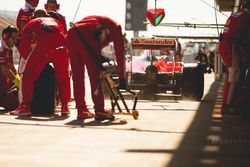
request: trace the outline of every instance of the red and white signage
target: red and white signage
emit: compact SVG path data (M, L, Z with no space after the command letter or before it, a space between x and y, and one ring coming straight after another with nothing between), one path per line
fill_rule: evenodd
M176 41L175 39L159 38L161 39L145 38L132 38L131 41L132 45L132 49L154 49L152 50L164 49L175 50L176 46Z

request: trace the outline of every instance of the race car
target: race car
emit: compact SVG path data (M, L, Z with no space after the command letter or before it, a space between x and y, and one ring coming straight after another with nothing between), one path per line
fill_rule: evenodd
M157 39L147 38L132 38L132 47L134 54L126 56L126 68L127 82L130 89L135 90L140 90L144 95L145 93L149 97L158 93L164 93L171 92L193 100L201 100L203 96L204 88L204 75L200 66L196 63L184 63L183 58L179 49L177 41L175 39L161 38Z

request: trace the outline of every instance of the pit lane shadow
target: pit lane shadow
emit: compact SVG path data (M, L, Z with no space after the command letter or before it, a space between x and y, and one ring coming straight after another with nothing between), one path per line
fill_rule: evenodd
M1 108L0 111L0 115L7 115L9 111L5 111L7 110Z
M178 102L178 101L183 99L182 95L180 94L174 94L168 93L170 94L164 93L147 93L147 94L139 92L137 95L138 96L138 100L141 101L148 101L155 102L161 100L161 101L164 100L168 101L169 100ZM128 100L132 100L134 97L133 95L129 95L123 94L124 99ZM104 97L107 99L109 99L109 97Z
M69 116L64 116L66 115L62 116L60 114L60 110L58 108L61 108L59 107L57 108L55 109L54 114L33 114L30 116L19 116L15 119L23 120L34 121L45 121L43 122L50 121L60 121L65 120L69 118ZM70 110L73 107L69 107Z
M123 119L116 119L112 121L110 120L101 121L89 120L79 120L75 119L77 120L73 120L65 124L65 125L76 126L84 127L85 126L106 126L121 125L127 124L127 121Z
M214 111L216 102L216 98L219 93L222 97L223 86L224 80L218 80L211 85L210 89L203 99L195 115L193 120L188 129L184 134L182 141L176 149L129 149L124 152L136 154L164 154L172 157L170 161L165 164L166 167L199 167L216 166L221 167L250 166L250 162L249 158L250 152L250 123L249 121L238 116L228 116L224 115L221 117L216 117L212 115ZM219 89L221 92L217 93Z
M57 114L52 114L54 115L40 115L24 116L20 116L16 117L16 119L21 120L36 121L45 121L43 122L50 121L61 121L66 119L70 117L66 116L61 116Z

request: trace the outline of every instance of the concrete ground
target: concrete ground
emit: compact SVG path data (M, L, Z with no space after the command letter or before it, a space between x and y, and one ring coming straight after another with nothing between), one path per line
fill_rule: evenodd
M74 107L74 102L71 103L71 115L69 118L57 116L43 117L23 117L11 116L2 111L0 117L0 166L7 167L95 167L132 167L136 166L145 167L182 167L218 166L223 167L234 166L244 167L250 166L250 121L243 117L221 115L220 110L221 106L223 82L219 80L214 80L213 74L205 74L205 94L203 100L199 102L174 99L168 99L157 101L151 101L139 100L137 108L140 115L138 120L134 120L132 116L124 115L116 115L117 118L126 119L128 124L119 123L119 121L98 123L90 119L84 123L76 120L76 111ZM93 108L88 91L87 96L87 101L89 108ZM126 100L130 107L134 103L130 100ZM106 100L107 108L110 102Z

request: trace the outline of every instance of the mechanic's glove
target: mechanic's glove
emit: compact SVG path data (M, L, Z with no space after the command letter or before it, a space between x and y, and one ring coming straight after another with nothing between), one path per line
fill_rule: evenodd
M15 84L17 88L19 88L20 78L21 77L17 74L15 74L9 69L4 66L0 67L0 73L1 73L8 78Z
M119 84L118 88L121 89L125 89L126 87L126 83L125 79L121 79L119 80Z
M20 87L20 79L21 79L18 73L17 75L16 73L15 78L16 79L12 80L12 81L19 90Z
M43 29L47 32L52 32L52 28L48 25L45 23L41 23L43 27Z

